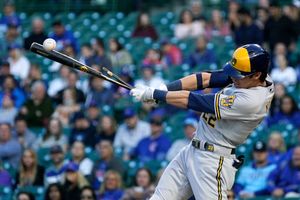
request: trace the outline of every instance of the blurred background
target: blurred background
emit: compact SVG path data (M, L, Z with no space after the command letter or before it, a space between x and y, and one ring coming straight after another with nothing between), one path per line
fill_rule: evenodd
M21 200L75 200L80 199L115 200L148 199L152 194L161 174L168 163L183 147L189 143L197 126L200 114L166 105L152 105L135 102L129 95L129 91L107 82L70 69L57 63L29 52L29 48L32 42L42 43L48 37L55 39L57 43L56 49L98 70L103 66L111 70L131 85L142 84L157 88L163 83L167 83L193 73L208 70L219 70L230 59L235 48L248 43L258 43L270 52L271 58L269 73L275 84L275 95L268 117L256 128L243 145L237 147L237 155L245 155L245 163L237 173L233 188L228 193L228 199L267 199L300 198L300 83L300 17L299 12L300 1L296 0L106 0L13 0L1 0L0 6L0 200L16 199ZM204 89L198 93L216 93L220 89Z

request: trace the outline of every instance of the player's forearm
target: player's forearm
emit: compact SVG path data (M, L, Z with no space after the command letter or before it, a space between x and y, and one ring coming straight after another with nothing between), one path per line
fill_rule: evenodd
M193 74L182 78L167 85L168 91L177 91L184 90L191 91L201 89L203 89L209 86L209 83L211 74L206 72L200 72L202 73Z
M187 108L188 100L188 99L190 92L188 91L169 91L171 92L167 92L166 98L166 102L171 105L182 108Z

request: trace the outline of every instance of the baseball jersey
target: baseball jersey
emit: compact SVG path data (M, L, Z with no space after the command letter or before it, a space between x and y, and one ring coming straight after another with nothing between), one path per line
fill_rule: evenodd
M243 143L250 134L260 123L267 114L274 94L274 86L270 77L267 77L267 86L259 86L246 89L242 88L236 88L233 83L229 85L215 95L214 106L215 114L206 113L202 113L196 133L196 137L211 143L214 144L230 148L234 148Z

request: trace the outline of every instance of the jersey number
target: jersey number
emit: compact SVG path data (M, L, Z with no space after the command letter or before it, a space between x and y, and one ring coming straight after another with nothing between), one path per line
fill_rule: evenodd
M207 124L213 128L215 128L215 124L216 118L215 116L207 113L203 113L202 116L202 117Z

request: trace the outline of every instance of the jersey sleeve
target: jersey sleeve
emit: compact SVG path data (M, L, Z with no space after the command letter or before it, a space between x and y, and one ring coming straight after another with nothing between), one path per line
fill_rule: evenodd
M233 95L225 95L220 93L216 93L218 94L215 94L215 115L217 119L234 119L245 120L249 120L254 116L258 109L257 101L255 100L249 95L245 93L237 93Z

